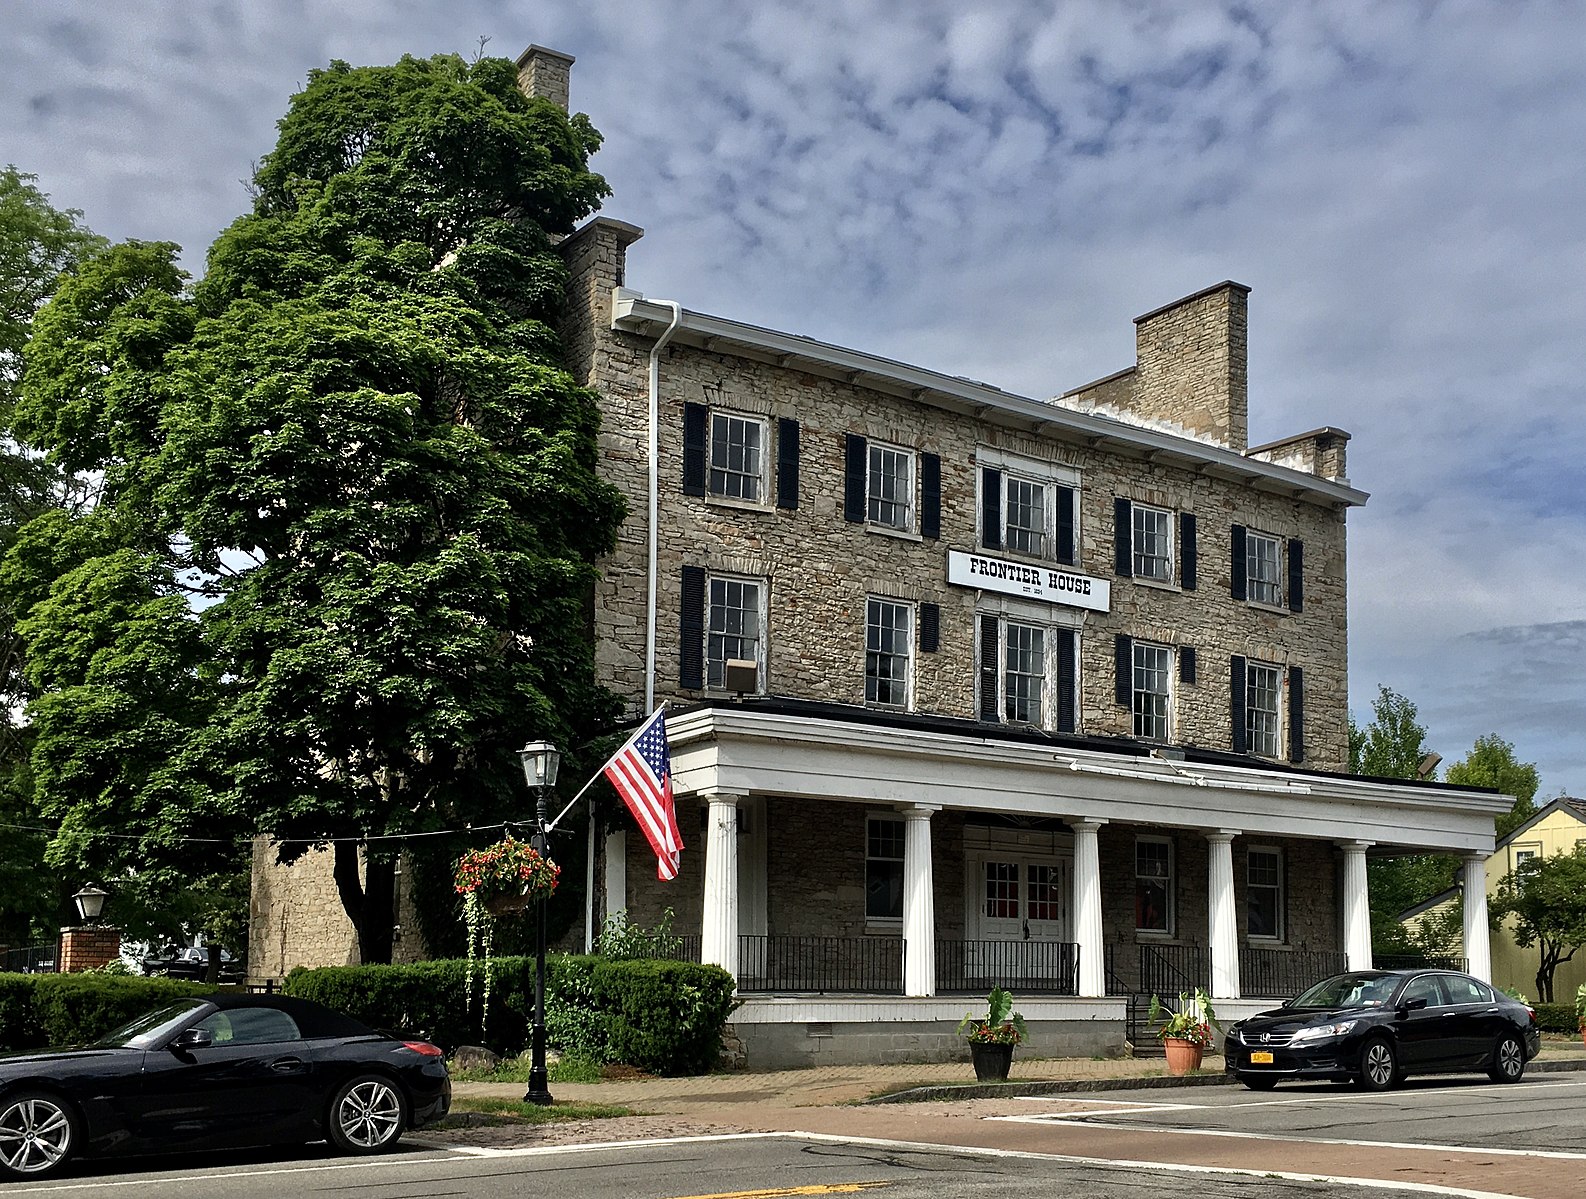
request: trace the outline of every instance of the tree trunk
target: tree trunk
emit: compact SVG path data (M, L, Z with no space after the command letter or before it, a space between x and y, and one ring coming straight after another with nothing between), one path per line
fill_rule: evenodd
M395 861L378 857L361 853L364 843L339 840L334 843L333 874L343 906L357 933L360 964L390 964L393 949Z

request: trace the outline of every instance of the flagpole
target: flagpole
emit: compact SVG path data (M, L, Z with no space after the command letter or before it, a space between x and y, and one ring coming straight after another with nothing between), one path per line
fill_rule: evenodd
M606 769L634 738L630 737L611 755L549 824L544 831L548 834L554 830L562 819L597 780L602 777ZM652 713L640 727L641 729L650 723L656 713ZM667 705L663 702L655 711L662 712Z

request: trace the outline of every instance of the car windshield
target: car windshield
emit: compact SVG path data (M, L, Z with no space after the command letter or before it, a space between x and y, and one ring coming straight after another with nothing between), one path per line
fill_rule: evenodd
M92 1042L91 1046L104 1048L115 1047L143 1049L155 1044L198 1010L208 1006L205 1000L194 998L176 1001L125 1024Z
M1291 1002L1291 1006L1305 1008L1340 1008L1384 1005L1389 999L1400 981L1399 976L1388 974L1345 974L1326 979L1314 985Z

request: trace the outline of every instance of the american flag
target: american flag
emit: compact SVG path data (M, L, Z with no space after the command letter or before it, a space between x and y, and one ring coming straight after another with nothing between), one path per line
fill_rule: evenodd
M609 761L604 772L638 821L658 859L658 878L669 882L677 876L683 846L676 819L672 790L670 757L662 707L658 710Z

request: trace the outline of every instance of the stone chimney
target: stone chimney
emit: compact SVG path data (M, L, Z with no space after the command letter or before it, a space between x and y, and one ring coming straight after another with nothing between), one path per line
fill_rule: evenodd
M1244 454L1248 444L1247 345L1247 285L1225 281L1136 318L1137 364L1131 407L1141 415L1180 426L1193 436Z
M519 88L526 96L546 98L564 109L569 109L570 71L575 57L537 45L530 45L517 59Z

